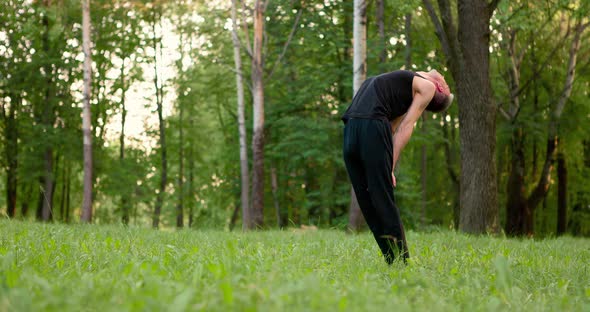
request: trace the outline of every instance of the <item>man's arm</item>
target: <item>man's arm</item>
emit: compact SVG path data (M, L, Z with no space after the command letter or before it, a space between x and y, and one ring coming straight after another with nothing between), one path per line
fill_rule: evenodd
M396 130L398 127L401 121L405 116L405 113L404 115L396 117L395 119L390 122L391 127L392 135L395 135Z
M396 130L392 122L392 130L395 131L393 138L393 168L394 170L401 152L409 140L411 136L416 122L433 97L435 92L435 85L430 81L423 79L414 79L413 85L414 89L413 101L410 107L397 128ZM395 185L395 177L394 179L394 187Z

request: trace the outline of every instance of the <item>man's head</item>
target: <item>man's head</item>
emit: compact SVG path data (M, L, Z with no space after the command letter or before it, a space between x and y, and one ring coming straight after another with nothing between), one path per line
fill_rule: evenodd
M451 104L455 96L450 92L450 89L443 76L437 71L433 69L427 73L425 78L434 83L436 87L434 97L426 108L426 110L433 112L441 112L447 110Z

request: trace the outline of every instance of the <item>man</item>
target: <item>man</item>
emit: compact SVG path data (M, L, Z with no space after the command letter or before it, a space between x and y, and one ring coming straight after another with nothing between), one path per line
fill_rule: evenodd
M380 248L388 265L395 259L395 248L399 252L405 263L409 255L404 231L398 208L395 204L393 190L396 185L396 180L393 172L401 152L411 137L415 124L424 110L439 112L446 110L452 102L453 96L443 76L435 70L427 72L416 72L399 70L366 79L358 91L342 119L345 124L343 151L346 167L362 213Z

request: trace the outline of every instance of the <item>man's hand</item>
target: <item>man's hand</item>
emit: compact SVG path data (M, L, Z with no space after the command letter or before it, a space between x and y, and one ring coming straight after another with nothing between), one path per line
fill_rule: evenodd
M392 176L393 186L396 187L396 180L393 170L392 172Z

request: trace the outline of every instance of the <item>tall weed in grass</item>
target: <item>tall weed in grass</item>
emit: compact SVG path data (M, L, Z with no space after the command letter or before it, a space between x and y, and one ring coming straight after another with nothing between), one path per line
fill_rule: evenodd
M114 226L52 225L0 220L0 311L195 311L371 311L378 310L413 311L590 311L590 240L566 237L538 241L472 236L445 231L428 233L408 232L412 258L408 266L398 263L388 266L384 263L370 234L350 235L335 230L303 231L227 232L211 230L156 231L147 229Z

